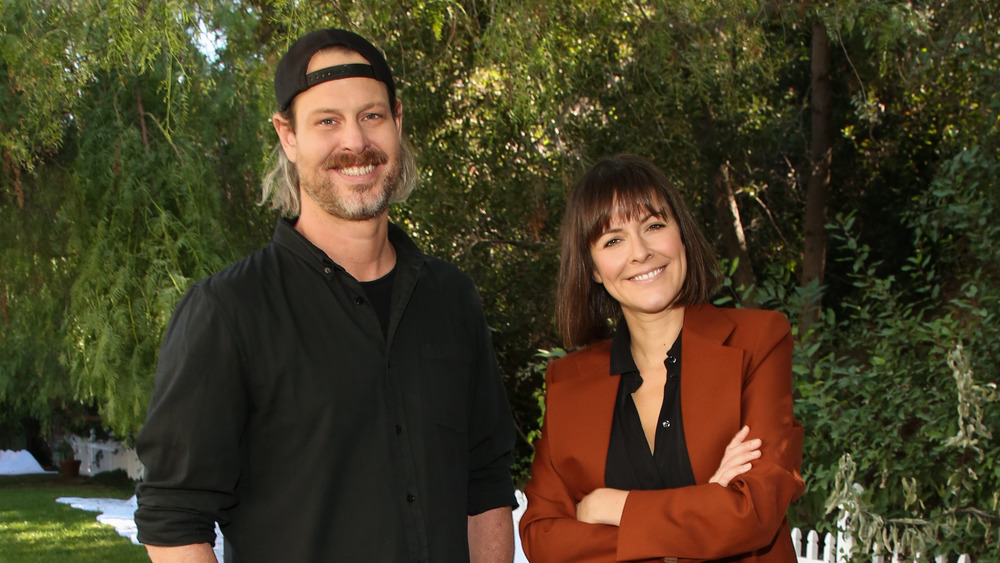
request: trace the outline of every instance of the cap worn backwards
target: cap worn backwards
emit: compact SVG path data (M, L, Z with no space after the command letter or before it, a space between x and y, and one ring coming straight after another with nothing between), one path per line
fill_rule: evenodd
M387 86L390 108L394 111L396 104L394 80L390 69L381 51L360 35L346 30L333 28L311 32L299 38L288 50L279 63L275 75L274 88L279 110L283 112L290 107L295 96L317 84L332 80L353 77L368 77L382 82ZM371 64L358 63L338 65L308 73L308 66L311 59L319 50L335 46L342 46L357 52Z

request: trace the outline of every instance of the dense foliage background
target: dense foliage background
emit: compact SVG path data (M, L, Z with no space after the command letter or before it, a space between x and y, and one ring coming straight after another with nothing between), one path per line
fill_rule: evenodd
M809 488L790 513L795 522L826 527L845 514L861 545L905 553L968 552L980 561L999 559L1000 459L998 392L1000 259L1000 7L989 1L573 0L369 0L363 3L244 0L3 0L0 10L0 448L32 446L38 436L94 430L129 439L143 422L161 335L174 305L189 284L269 241L275 217L255 205L260 177L273 143L271 70L289 42L305 31L328 25L354 27L383 46L400 82L407 131L417 149L422 185L392 216L429 252L452 261L472 275L480 287L520 432L518 477L525 478L538 423L545 360L559 344L552 317L558 229L566 190L595 158L625 150L651 157L676 181L715 242L729 276L719 303L781 309L796 326L796 409L807 431L803 469Z

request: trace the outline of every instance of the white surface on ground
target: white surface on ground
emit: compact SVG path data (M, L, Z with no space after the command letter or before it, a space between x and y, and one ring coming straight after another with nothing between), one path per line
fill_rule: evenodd
M0 475L17 475L32 474L55 473L45 471L29 451L25 450L2 450L0 453Z
M70 505L71 507L87 511L98 512L97 521L102 524L114 527L121 536L129 538L133 544L139 545L137 538L137 530L134 520L134 513L137 507L136 497L134 496L127 500L100 498L63 497L57 498L56 502ZM223 561L223 544L220 530L216 524L216 538L215 553L218 561Z
M133 543L138 545L136 538L137 532L133 516L137 507L135 495L127 500L103 498L61 497L56 499L57 503L67 504L74 508L94 512L98 512L97 521L106 525L113 526L121 536L131 539Z

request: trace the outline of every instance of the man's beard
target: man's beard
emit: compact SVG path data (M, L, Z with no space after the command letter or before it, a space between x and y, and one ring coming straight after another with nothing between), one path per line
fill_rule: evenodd
M345 197L339 192L332 178L326 176L310 178L309 182L299 170L300 186L317 204L323 210L333 216L350 221L363 221L376 218L385 212L400 183L401 158L398 156L381 180L381 187L375 185L378 180L364 184L353 184L346 187L351 196ZM389 160L385 152L376 148L371 148L360 154L341 153L331 156L324 164L321 170L338 169L386 164ZM373 199L363 199L364 194L370 195L371 190L380 190Z

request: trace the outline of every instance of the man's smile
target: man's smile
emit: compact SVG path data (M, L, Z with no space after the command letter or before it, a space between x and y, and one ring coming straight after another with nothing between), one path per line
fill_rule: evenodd
M375 165L371 163L371 165L340 168L337 170L341 173L348 176L360 176L371 173L375 170Z

